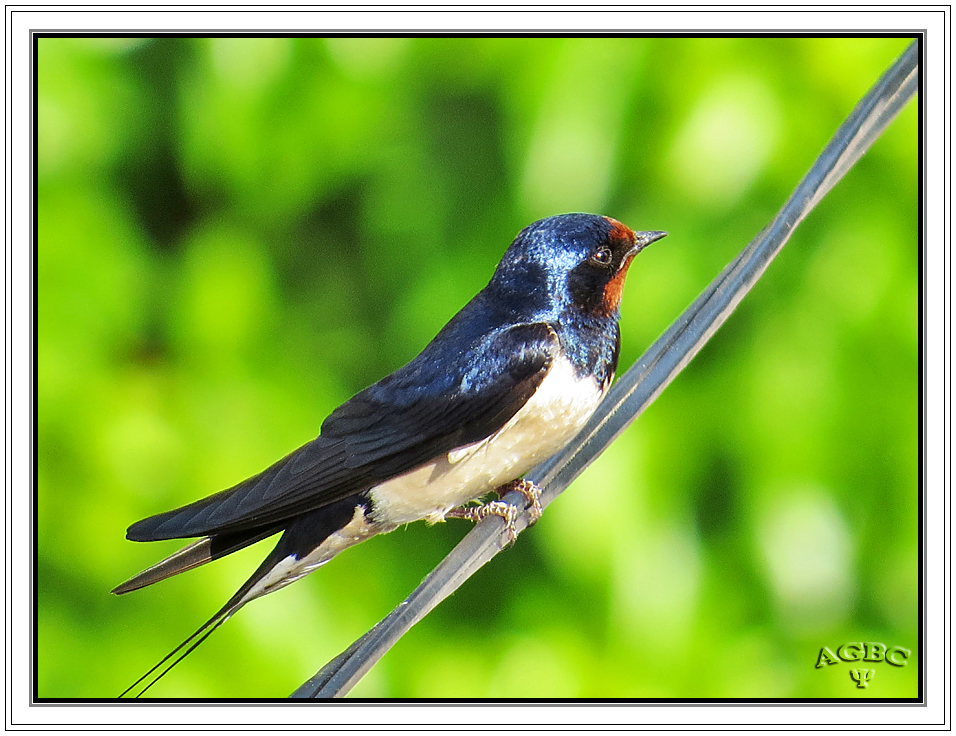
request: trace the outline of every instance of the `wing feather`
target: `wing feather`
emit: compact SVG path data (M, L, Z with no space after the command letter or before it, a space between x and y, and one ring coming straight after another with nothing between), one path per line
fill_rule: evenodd
M524 323L488 333L466 345L451 345L475 357L470 361L456 361L457 369L447 365L448 335L439 350L434 340L415 360L347 401L325 420L320 435L262 472L226 490L186 506L144 519L128 528L127 538L142 541L231 533L272 524L338 501L419 466L444 453L480 440L500 429L533 395L551 365L559 345L554 330L544 323Z

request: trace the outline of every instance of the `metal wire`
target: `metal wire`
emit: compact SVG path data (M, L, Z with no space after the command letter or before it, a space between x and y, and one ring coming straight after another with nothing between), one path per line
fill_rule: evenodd
M919 85L919 40L913 42L858 104L827 145L776 217L721 273L629 370L618 380L587 425L568 446L526 476L542 489L541 506L547 506L636 419L698 352L741 301L789 239L795 228L857 161L916 92ZM504 520L491 515L475 526L409 597L390 614L294 692L292 698L342 698L407 631L501 550L506 538ZM504 498L522 509L515 523L519 534L529 523L523 495L512 492Z

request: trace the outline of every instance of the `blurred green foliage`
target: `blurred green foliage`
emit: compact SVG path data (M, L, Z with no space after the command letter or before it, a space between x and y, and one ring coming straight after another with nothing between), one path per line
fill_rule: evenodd
M131 544L122 537L128 523L230 486L312 438L334 406L411 358L486 281L515 232L537 218L564 211L599 211L638 228L671 232L632 268L623 306L623 371L773 215L855 103L910 41L902 38L400 39L90 39L40 38L38 49L38 496L38 692L41 697L114 697L217 609L259 562L269 542L146 590L117 599L109 588L177 548L177 543ZM749 298L674 384L511 550L497 558L407 636L352 692L358 697L912 697L918 695L919 535L918 115L915 101L804 224ZM313 576L245 608L151 692L164 697L284 697L397 604L466 532L465 522L415 524L351 550ZM851 641L877 641L915 650L906 668L879 665L868 689L856 689L845 664L815 670L819 649Z

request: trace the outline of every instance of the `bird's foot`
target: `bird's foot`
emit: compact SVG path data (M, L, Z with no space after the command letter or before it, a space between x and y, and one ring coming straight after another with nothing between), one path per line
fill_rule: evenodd
M445 514L446 518L459 518L469 520L475 523L479 522L489 515L499 516L505 520L508 539L507 546L513 544L517 538L517 532L515 526L515 519L517 515L517 508L512 504L500 501L490 501L477 506L468 506L454 508Z
M540 518L543 512L540 503L541 490L534 482L524 479L517 479L499 487L496 491L500 498L504 498L507 493L514 491L521 493L526 498L529 517L528 526L534 525Z
M507 546L513 545L517 538L517 532L515 525L518 509L513 504L499 500L484 503L480 505L459 507L451 510L445 514L446 518L457 518L466 519L476 523L490 515L499 516L505 520L508 539ZM500 499L512 491L516 491L522 494L528 502L529 526L537 522L543 513L540 504L540 490L533 482L522 479L517 479L501 486L495 490Z

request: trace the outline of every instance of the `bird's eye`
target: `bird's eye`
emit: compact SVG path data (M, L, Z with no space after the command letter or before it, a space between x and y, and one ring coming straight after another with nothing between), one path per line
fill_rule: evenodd
M606 247L600 247L591 257L592 262L604 266L610 265L612 261L612 253L610 249Z

